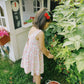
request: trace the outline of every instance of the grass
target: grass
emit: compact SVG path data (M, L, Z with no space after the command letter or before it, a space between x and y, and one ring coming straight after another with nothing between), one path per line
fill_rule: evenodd
M33 83L32 82L32 78L31 74L25 74L24 71L20 66L21 60L18 61L14 63L10 61L7 57L4 57L4 58L0 56L0 84L35 84ZM66 82L64 76L62 74L58 74L53 71L55 69L52 69L53 65L52 67L53 63L53 61L49 59L48 60L45 56L45 65L44 69L45 67L44 74L42 74L43 79L42 79L41 83L42 82L41 84L46 84L44 83L48 80L54 80L58 81L62 84L69 84L67 83ZM53 72L55 73L52 73Z
M7 58L2 58L1 56L0 61L0 84L33 84L32 81L32 77L29 73L28 75L25 74L23 69L21 68L20 67L20 60L14 63L12 62Z

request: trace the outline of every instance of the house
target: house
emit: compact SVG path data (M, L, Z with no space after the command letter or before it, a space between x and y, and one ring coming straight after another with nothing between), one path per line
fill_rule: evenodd
M55 5L55 0L0 0L0 27L2 26L7 30L10 32L10 40L11 38L10 42L5 45L5 46L8 45L10 49L9 58L14 62L18 60L22 57L22 53L26 42L27 41L27 37L28 33L29 30L32 25L33 24L29 22L29 19L33 19L35 15L36 11L38 11L40 8L45 7L49 9L47 10L52 10L53 8L53 4L55 8L56 3ZM53 3L54 1L54 5Z

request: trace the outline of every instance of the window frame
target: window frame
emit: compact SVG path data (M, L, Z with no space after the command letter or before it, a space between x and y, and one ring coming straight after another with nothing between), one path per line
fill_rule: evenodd
M25 4L24 0L22 0L22 6L23 12L27 11L25 9Z
M46 3L45 0L42 2L44 2L43 5L43 6L47 8L48 6L48 0L46 0Z
M34 0L33 1L33 8L34 13L38 11L38 9L41 9L41 2L38 0ZM40 6L38 8L37 4L37 1L39 1ZM35 7L34 5L34 1L35 1L36 5ZM34 11L35 8L37 10Z
M6 27L6 21L4 11L2 7L0 6L1 9L0 12L0 24L1 22L0 27ZM1 11L2 11L3 12L3 16L2 17ZM3 18L5 22L5 26L3 20Z

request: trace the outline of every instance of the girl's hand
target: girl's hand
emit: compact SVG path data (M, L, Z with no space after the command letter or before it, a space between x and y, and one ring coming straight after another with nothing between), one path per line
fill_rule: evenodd
M51 59L55 57L51 54L49 54L48 58Z

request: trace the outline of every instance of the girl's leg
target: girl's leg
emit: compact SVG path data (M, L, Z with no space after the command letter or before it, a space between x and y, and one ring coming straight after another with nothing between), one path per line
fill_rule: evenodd
M36 84L40 84L41 83L41 79L40 75L36 75Z
M33 82L36 82L36 74L34 74L33 78Z
M39 75L34 74L34 77L33 77L36 83L36 84L40 84L41 82L41 76Z

